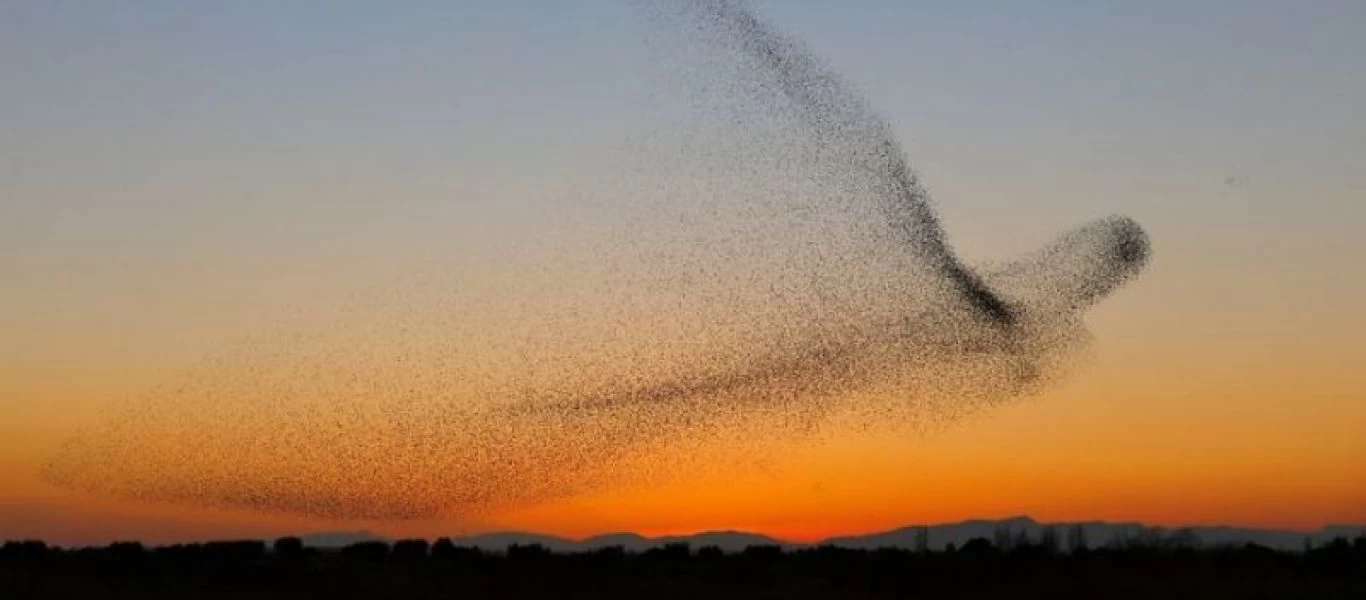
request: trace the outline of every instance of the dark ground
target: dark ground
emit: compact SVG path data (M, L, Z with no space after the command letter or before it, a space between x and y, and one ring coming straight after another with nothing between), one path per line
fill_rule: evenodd
M511 547L505 555L460 548L440 539L434 546L420 540L362 543L331 552L304 548L297 538L284 538L271 545L259 541L225 542L153 548L130 542L77 550L52 549L40 542L8 542L0 550L0 598L193 598L199 600L222 598L684 598L695 600L735 598L1366 598L1366 536L1352 540L1341 539L1305 552L1284 552L1253 545L1231 548L1130 545L1064 552L1049 544L1017 544L1006 552L980 538L944 553L897 550L859 551L825 547L788 551L775 547L751 547L740 553L725 554L716 549L676 545L635 554L612 548L576 554L554 554L538 546Z

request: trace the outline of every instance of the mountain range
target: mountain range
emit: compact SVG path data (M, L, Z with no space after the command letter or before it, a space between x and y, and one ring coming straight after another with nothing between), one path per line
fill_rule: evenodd
M1118 543L1179 537L1186 542L1206 546L1255 544L1283 550L1299 550L1309 543L1317 546L1338 537L1352 538L1366 534L1366 525L1330 525L1313 532L1223 526L1155 527L1136 522L1113 522L1097 521L1040 523L1026 515L997 520L975 520L933 525L915 525L863 535L833 537L809 543L790 542L760 534L736 531L710 531L688 535L649 537L631 533L611 533L578 540L545 534L509 531L450 537L454 546L475 547L488 551L503 551L509 546L538 544L554 552L576 552L616 546L634 552L683 542L694 548L714 546L728 552L738 552L752 545L773 545L791 549L826 545L854 549L902 548L915 549L922 534L929 549L942 550L950 544L960 547L973 538L999 539L1006 534L1011 540L1023 537L1038 541L1050 527L1064 547L1069 537L1079 530L1089 546L1095 547ZM301 536L305 545L318 548L335 548L362 541L393 541L368 531L320 532Z

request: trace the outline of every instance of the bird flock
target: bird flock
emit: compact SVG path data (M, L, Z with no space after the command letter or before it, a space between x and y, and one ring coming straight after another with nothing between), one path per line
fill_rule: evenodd
M1133 220L1111 216L1083 224L1036 252L1005 263L971 267L955 253L891 129L859 94L799 41L774 30L739 1L691 0L645 4L665 71L686 109L681 134L640 153L618 186L631 195L624 225L605 232L575 261L531 265L515 260L452 272L435 283L390 293L388 302L342 311L296 331L267 333L220 352L131 401L107 420L73 438L44 468L48 481L74 490L148 501L295 513L337 519L456 518L709 469L735 469L760 459L775 440L809 440L849 423L912 429L949 421L1039 390L1067 370L1086 341L1082 312L1140 271L1149 254L1146 235Z

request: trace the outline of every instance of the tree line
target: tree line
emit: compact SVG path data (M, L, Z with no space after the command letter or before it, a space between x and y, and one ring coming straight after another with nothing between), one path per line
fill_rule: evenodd
M1366 597L1366 534L1351 540L1342 538L1294 552L1254 545L1204 547L1180 538L1114 540L1094 548L1066 533L1043 533L1036 539L999 529L993 539L975 538L961 545L932 551L919 535L913 549L858 550L826 546L794 548L751 546L737 552L677 543L633 553L619 546L561 554L538 545L514 545L498 552L458 546L449 539L359 542L337 549L310 548L297 536L267 541L227 541L148 547L136 542L118 542L103 547L59 548L37 541L10 541L0 546L0 598L184 598L433 598L538 597L683 598L781 597L785 598L1032 597L1150 598Z

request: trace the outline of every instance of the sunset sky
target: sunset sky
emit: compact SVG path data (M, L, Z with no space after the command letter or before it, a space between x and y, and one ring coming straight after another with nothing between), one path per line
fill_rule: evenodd
M1154 257L1142 276L1088 313L1092 350L1067 379L1044 392L933 431L878 431L811 444L759 469L711 469L667 483L613 488L467 520L396 522L343 521L120 500L55 489L39 477L40 468L69 437L216 352L440 259L482 264L486 280L517 276L497 250L508 237L544 236L539 219L610 185L584 186L583 173L605 176L639 132L648 131L650 63L640 58L650 32L626 2L416 3L0 2L0 438L0 538L39 537L62 543L238 537L363 528L386 534L431 536L510 528L578 536L625 530L651 534L739 528L799 540L925 523L1026 514L1046 521L1094 519L1315 529L1328 523L1366 523L1366 324L1360 226L1366 222L1366 36L1366 4L1358 2L886 2L756 2L775 27L800 38L865 94L896 131L960 254L973 263L1009 258L1095 216L1126 214L1150 234Z

